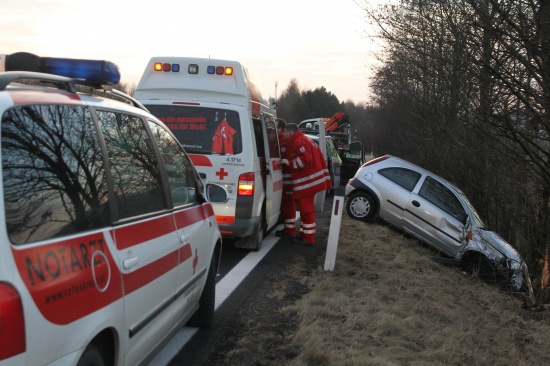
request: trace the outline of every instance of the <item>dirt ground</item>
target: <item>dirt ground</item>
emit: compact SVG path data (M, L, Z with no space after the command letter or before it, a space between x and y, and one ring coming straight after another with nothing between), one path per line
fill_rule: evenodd
M381 223L368 224L350 219L344 209L334 272L325 271L324 267L333 201L331 197L325 204L324 212L317 217L317 246L303 247L287 242L277 243L284 246L289 258L284 269L271 271L263 281L254 306L244 307L235 317L223 338L212 347L215 351L207 358L206 365L550 365L550 313L542 307L536 310L523 308L521 299L464 273L460 268L442 265L430 260L433 250Z

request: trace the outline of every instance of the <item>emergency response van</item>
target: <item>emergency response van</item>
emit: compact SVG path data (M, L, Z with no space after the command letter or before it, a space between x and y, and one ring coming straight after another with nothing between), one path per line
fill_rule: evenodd
M149 62L137 86L134 97L169 127L186 150L204 181L222 186L229 192L229 202L221 204L214 204L214 212L223 237L236 238L235 246L256 250L260 249L265 231L276 225L279 217L282 194L282 172L274 109L260 89L250 71L239 62L216 59L180 57L153 57Z
M108 86L119 82L120 76L117 66L106 61L45 58L26 53L0 55L1 176L0 189L0 366L46 365L115 366L145 364L172 334L189 321L192 326L212 326L215 301L215 282L221 251L221 237L209 199L226 202L227 192L218 185L204 185L186 153L166 126L146 110L138 101Z

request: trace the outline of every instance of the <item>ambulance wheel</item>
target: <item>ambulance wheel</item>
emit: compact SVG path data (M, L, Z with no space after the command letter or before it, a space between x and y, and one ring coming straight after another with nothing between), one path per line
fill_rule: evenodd
M76 366L105 366L105 363L101 354L97 347L91 344L86 347L84 352L78 362Z
M255 251L259 251L261 248L264 236L265 229L264 216L263 214L262 216L257 224L254 229L253 233L247 238L248 240L248 247Z
M262 216L260 217L259 221L255 223L252 234L248 236L241 238L235 242L235 247L239 248L250 249L258 252L261 248L266 226L265 219L265 214L266 213L262 212Z
M215 292L217 269L215 257L214 255L211 261L209 270L204 289L199 300L199 308L189 321L188 325L192 327L207 328L211 328L214 322L215 304Z

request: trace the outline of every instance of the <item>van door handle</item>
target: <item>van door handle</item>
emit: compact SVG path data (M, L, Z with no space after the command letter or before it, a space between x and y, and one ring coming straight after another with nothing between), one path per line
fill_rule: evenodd
M139 261L138 257L132 257L134 258L125 259L123 262L123 267L124 269L128 269L137 265Z
M416 207L420 207L420 203L418 201L414 200L412 201L412 205Z
M180 241L182 244L186 243L189 239L189 234L184 234L180 236Z

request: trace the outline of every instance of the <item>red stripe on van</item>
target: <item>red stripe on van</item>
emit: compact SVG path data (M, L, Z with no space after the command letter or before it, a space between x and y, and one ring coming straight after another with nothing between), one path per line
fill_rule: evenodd
M27 246L26 248L12 247L12 252L20 275L38 309L47 320L58 325L64 325L72 322L104 307L121 298L122 294L121 275L117 264L114 260L105 241L104 232L96 233L36 246Z
M204 214L208 217L214 216L214 211L213 206L209 203L205 203L207 204L203 204Z
M121 298L123 292L121 278L124 284L125 293L130 293L148 284L192 257L192 248L189 244L147 265L128 274L121 275L119 268L107 246L104 233L99 232L48 244L21 248L12 246L12 251L19 273L38 309L47 320L55 324L62 325L68 324L100 309ZM174 221L171 215L111 230L111 234L118 237L117 246L122 249L174 232ZM205 204L176 213L174 217L180 228L214 215L211 204ZM92 296L94 301L88 301Z
M129 294L137 290L160 277L171 270L177 267L178 263L178 251L174 251L163 257L123 276L124 290L125 294ZM168 284L172 286L172 283Z
M13 101L14 105L37 104L81 104L81 98L76 94L66 93L62 93L58 90L54 93L49 92L45 91L35 91L26 90L22 91L10 91L10 95Z
M181 248L179 250L180 259L181 263L185 263L184 262L192 257L192 249L190 244L186 244Z
M283 186L283 180L277 180L279 181L274 181L273 184L273 190L276 191L282 190Z
M278 170L282 170L282 165L280 160L272 160L272 162L273 170L277 171Z
M171 215L167 215L154 219L132 224L112 230L113 237L116 243L117 249L122 250L147 241L157 238L175 231L174 222Z
M196 166L212 167L213 166L211 160L210 162L209 158L203 155L197 155L189 154L189 156L193 164Z
M166 235L175 231L174 222L171 215L167 215L162 217L123 227L114 229L113 236L119 250L125 249L156 238ZM198 206L180 211L174 213L177 228L182 228L188 226L205 219L206 215L205 211L202 206ZM210 206L211 212L209 216L213 216L213 210L210 204L204 206Z
M175 218L177 229L188 226L200 221L204 220L206 217L204 209L200 206L195 207L184 211L175 212Z

